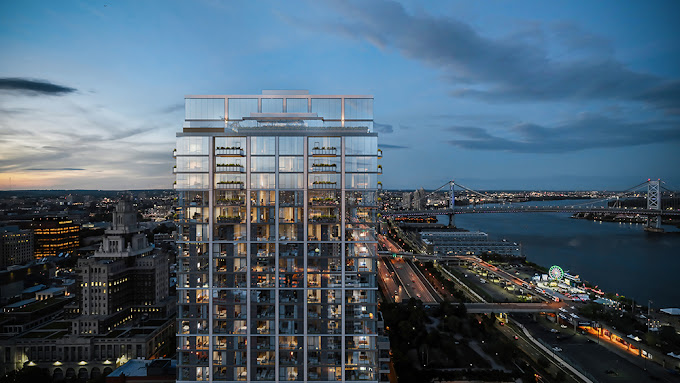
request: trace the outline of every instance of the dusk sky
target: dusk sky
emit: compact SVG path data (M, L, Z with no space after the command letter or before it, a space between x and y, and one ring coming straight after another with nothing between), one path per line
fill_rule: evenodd
M649 178L661 178L674 190L680 179L680 1L485 1L481 2L301 1L0 1L0 189L123 189L172 188L175 135L182 127L185 95L214 94L260 94L262 89L308 89L311 94L367 94L375 96L374 112L383 152L384 188L437 188L451 178L474 189L625 189Z

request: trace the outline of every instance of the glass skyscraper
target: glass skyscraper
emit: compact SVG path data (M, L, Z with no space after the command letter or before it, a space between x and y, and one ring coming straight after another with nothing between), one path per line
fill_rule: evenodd
M179 226L178 287L178 381L378 381L377 288L376 276L377 248L376 231L378 159L377 134L373 132L373 97L348 95L309 95L307 91L263 91L261 95L186 96L183 132L177 134L175 189L178 193Z

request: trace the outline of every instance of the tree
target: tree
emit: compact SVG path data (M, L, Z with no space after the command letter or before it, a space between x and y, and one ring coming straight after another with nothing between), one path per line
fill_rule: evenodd
M14 370L10 372L0 379L0 383L26 383L43 382L47 382L51 381L51 376L40 368L35 366L27 366L20 370Z

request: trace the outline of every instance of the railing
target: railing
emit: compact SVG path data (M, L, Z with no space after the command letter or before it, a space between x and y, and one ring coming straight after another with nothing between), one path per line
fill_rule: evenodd
M336 182L332 182L316 181L312 183L312 189L337 189L338 187L338 183Z
M244 189L244 183L242 182L238 182L230 181L226 182L222 181L217 183L216 188L219 189Z
M222 147L218 147L215 151L216 156L217 155L228 156L244 156L244 152L242 148L236 147L226 148Z
M229 172L244 173L245 171L244 167L242 165L230 164L217 164L216 167L216 171L219 172Z
M337 168L336 164L313 164L312 167L312 172L328 172L337 173Z
M337 148L333 147L324 147L318 148L320 147L314 147L312 150L312 155L315 156L336 156L337 152Z

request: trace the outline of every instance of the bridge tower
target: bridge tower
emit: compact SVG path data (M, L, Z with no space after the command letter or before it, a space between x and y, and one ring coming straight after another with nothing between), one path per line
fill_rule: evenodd
M647 203L647 210L655 210L661 212L661 203L660 184L660 180L648 180ZM649 215L647 219L645 230L650 231L661 231L661 214L656 215Z
M455 199L454 188L455 184L453 180L451 181L450 182L450 203L449 208L451 211L451 213L447 214L449 219L448 224L449 227L455 226L454 213L455 203Z

